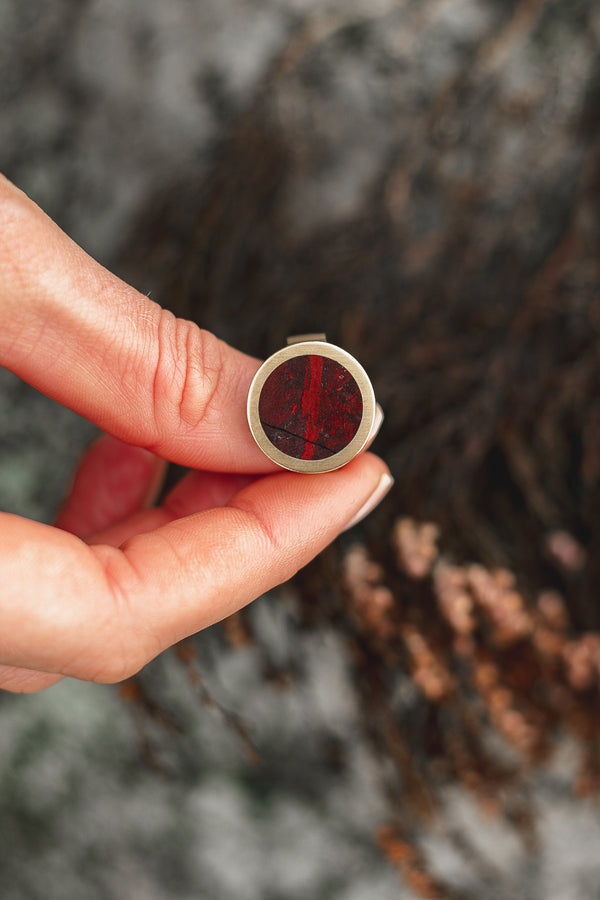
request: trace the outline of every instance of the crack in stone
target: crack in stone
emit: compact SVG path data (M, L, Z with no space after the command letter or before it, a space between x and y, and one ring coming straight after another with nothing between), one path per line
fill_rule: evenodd
M294 437L304 442L318 447L328 452L333 455L337 452L328 447L315 441L312 441L286 429L280 426L275 426L268 424L270 423L263 422L263 428L269 428L275 431L279 431Z

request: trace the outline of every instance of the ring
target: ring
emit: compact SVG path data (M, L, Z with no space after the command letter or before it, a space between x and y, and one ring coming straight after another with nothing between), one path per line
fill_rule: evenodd
M310 473L328 472L344 466L366 447L374 427L376 418L376 405L373 387L363 367L346 351L326 341L324 333L289 337L286 346L268 358L255 375L249 390L247 409L249 427L256 442L265 455L279 466L292 471Z

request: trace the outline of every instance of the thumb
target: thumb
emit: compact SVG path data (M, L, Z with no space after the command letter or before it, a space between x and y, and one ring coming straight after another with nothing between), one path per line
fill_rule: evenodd
M89 546L68 532L0 513L0 571L6 588L0 595L0 661L7 666L23 667L98 681L118 681L132 674L169 645L221 619L287 579L325 547L376 493L381 500L381 487L392 483L384 463L367 452L344 468L327 474L310 475L283 473L260 478L238 492L224 507L202 510L169 521L154 530L137 534L118 547L101 544Z

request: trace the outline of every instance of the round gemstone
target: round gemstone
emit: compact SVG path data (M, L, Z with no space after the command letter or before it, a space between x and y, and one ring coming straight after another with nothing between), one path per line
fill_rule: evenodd
M273 445L288 456L305 460L318 460L327 458L343 450L355 436L361 422L363 407L361 392L354 378L346 368L334 360L318 355L301 355L290 359L276 368L266 380L261 391L259 403L259 416L263 429Z

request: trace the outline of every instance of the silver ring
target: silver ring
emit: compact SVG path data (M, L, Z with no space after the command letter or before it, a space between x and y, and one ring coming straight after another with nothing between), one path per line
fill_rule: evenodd
M247 409L249 427L256 442L265 455L279 466L295 472L314 473L328 472L344 466L364 449L372 433L376 415L376 403L372 384L360 363L348 352L326 341L325 335L303 335L288 338L288 345L275 353L264 362L254 378L249 391Z

